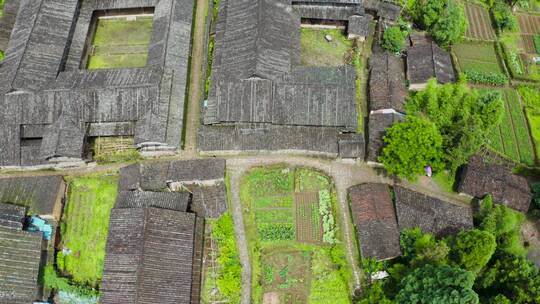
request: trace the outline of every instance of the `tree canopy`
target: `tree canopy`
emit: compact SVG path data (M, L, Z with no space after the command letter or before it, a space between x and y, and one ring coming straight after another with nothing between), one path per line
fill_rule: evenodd
M480 302L478 296L472 289L475 277L472 273L464 270L446 265L434 265L428 264L415 270L404 278L401 283L402 287L396 297L396 303L401 304L432 304L475 304Z
M399 177L413 180L418 175L423 173L425 166L431 166L435 168L441 168L442 146L443 140L435 124L424 118L409 116L405 122L397 123L387 130L384 139L386 145L379 159L384 165L388 172Z
M406 34L402 32L401 28L398 26L394 26L387 28L384 32L382 39L382 43L381 45L384 49L388 50L393 53L400 53L404 47L405 43Z
M499 92L492 92L480 95L476 90L470 89L463 80L454 84L438 85L435 80L431 80L425 89L409 97L406 106L407 114L427 118L436 126L442 137L443 160L446 168L452 172L456 171L458 167L467 162L468 158L479 150L484 143L491 130L499 125L502 119L504 108L502 97Z
M474 229L469 231L459 233L457 237L453 241L450 246L451 250L450 254L452 258L460 268L470 271L476 274L482 270L489 261L497 246L494 235L486 231L478 230Z
M412 16L414 21L420 28L429 32L437 43L443 46L447 46L460 41L467 28L467 20L465 15L463 6L454 0L417 0L412 11Z

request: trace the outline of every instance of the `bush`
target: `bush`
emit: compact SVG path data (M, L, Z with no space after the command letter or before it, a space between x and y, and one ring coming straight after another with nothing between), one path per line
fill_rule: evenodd
M510 7L505 3L499 0L495 2L491 10L491 11L495 25L499 30L504 31L515 31L517 28L517 21L516 17L512 13Z
M394 26L387 28L384 32L382 39L382 47L387 50L393 53L400 53L404 47L405 43L406 34L402 32L401 28L398 26Z
M294 227L290 224L271 224L265 223L259 225L258 230L259 235L261 239L265 241L280 240L293 240L295 237L295 232Z
M44 268L42 281L44 287L55 290L60 292L64 292L76 297L87 298L93 298L99 296L99 292L94 289L82 287L83 286L72 285L67 278L59 277L53 265L48 265Z
M477 83L491 85L505 85L509 83L508 77L505 75L501 73L492 73L494 72L489 73L470 70L471 71L466 71L465 74L466 75L468 80L474 83Z
M319 211L323 221L323 240L324 242L332 244L336 243L335 230L335 221L334 217L332 213L332 205L330 193L328 190L323 190L319 192Z
M534 41L534 47L535 45L536 52L540 54L540 35L534 35L533 39Z
M212 238L216 240L219 250L219 254L217 261L220 266L217 282L218 289L229 301L228 303L240 303L241 277L241 266L237 249L234 231L234 225L232 217L230 213L224 213L212 226Z

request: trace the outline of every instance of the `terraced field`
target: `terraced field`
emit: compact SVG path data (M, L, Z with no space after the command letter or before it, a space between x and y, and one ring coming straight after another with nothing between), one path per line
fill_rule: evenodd
M507 157L517 163L521 163L530 165L534 163L534 148L532 143L522 105L516 91L512 90L501 90L505 97L505 111L501 125L493 131L489 138L489 147L495 151Z
M496 37L495 32L493 28L488 10L479 5L469 3L465 3L465 10L469 25L465 34L465 38L471 39L489 41L494 41Z

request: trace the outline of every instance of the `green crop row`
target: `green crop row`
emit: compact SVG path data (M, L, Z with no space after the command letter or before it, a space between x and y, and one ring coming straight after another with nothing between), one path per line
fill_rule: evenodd
M509 83L508 77L502 73L486 72L481 72L473 70L464 71L466 76L468 80L474 83L486 84L491 85L505 85Z

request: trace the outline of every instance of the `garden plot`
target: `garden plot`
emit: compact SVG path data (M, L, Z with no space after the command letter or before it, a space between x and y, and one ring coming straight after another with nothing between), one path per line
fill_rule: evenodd
M101 280L104 262L106 241L107 240L110 212L114 205L117 191L117 174L104 174L72 178L68 178L68 197L61 223L61 247L57 257L58 269L65 275L70 276L74 283L86 286L97 286Z
M262 264L264 285L263 303L272 303L270 299L275 298L279 299L279 303L301 304L306 303L309 296L311 277L311 251L290 251L272 250L263 254Z
M517 14L518 21L522 38L524 45L525 51L530 54L534 54L538 52L535 47L534 40L535 35L540 35L540 16L527 14Z
M343 247L338 241L335 218L333 212L336 205L335 190L330 178L320 172L306 168L296 168L280 165L268 167L258 167L251 170L243 177L241 185L241 198L244 215L244 221L253 270L254 303L322 303L329 298L336 298L336 303L350 303L348 285L351 280L345 258L343 258L344 265L336 265L333 256L345 256ZM313 274L324 284L314 290L310 289ZM311 256L317 256L316 265L312 265ZM324 268L324 275L316 272ZM308 301L312 297L319 300Z
M115 18L102 18L98 19L95 33L88 54L88 58L87 69L129 68L144 67L147 63L148 49L152 33L153 23L153 17L149 16L142 16L132 17L122 16Z
M451 47L457 58L459 66L462 72L474 71L488 73L503 73L503 71L498 60L496 53L495 48L493 43L462 43Z
M518 95L515 90L503 90L502 93L505 98L505 110L502 121L499 127L495 129L489 137L489 147L495 151L507 157L515 162L530 165L534 164L534 150L527 125L527 121L524 114L522 105Z
M466 38L478 40L494 41L496 37L488 10L481 6L469 3L465 3L465 10L469 25L465 34Z

